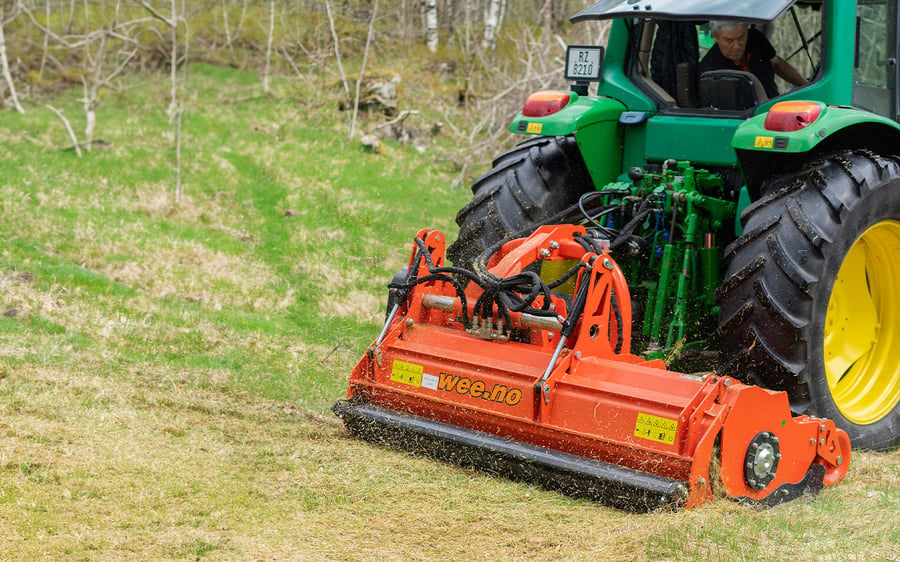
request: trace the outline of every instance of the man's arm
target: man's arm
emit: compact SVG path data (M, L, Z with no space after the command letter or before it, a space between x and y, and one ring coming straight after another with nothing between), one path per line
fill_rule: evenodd
M807 80L789 63L785 60L778 56L773 57L771 60L772 67L777 76L796 86L802 86L807 84Z

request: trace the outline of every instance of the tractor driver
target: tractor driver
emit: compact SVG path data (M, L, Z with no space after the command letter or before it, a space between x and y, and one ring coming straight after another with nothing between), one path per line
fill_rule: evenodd
M804 86L808 81L789 63L777 55L775 50L764 35L744 22L726 21L710 21L710 32L715 44L707 53L699 64L699 73L715 70L729 70L750 72L759 79L768 97L774 97L779 94L775 81L775 74L796 86Z

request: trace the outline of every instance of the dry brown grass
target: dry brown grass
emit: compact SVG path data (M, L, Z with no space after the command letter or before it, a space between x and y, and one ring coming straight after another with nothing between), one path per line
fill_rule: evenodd
M888 559L897 555L900 454L856 454L848 481L813 500L758 513L723 500L693 511L643 515L620 512L522 484L369 445L349 438L335 419L309 414L293 405L254 401L215 390L215 373L172 373L149 365L137 366L113 379L93 374L88 359L79 373L44 368L2 369L0 384L0 532L4 556L19 559L176 559L180 558L314 560L622 560L766 558L787 560ZM191 380L210 378L209 390L202 390Z

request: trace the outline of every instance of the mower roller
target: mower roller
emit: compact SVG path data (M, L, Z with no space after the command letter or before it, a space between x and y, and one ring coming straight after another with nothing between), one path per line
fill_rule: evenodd
M732 378L711 373L685 374L668 371L663 360L646 360L630 353L631 305L627 280L597 232L576 225L540 226L532 235L499 244L469 271L445 265L445 235L424 229L417 234L408 267L392 282L385 327L351 373L347 398L332 407L353 434L492 472L539 483L571 495L599 500L620 508L643 511L665 506L696 507L719 493L751 505L773 506L837 483L845 476L850 460L850 438L830 420L792 415L787 394L743 384Z

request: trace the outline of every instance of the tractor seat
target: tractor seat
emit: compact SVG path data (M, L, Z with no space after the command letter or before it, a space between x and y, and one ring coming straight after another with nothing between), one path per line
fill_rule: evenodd
M698 89L698 106L704 108L713 108L723 110L743 110L751 108L768 99L760 80L752 73L740 71L722 70L704 72L700 77Z

